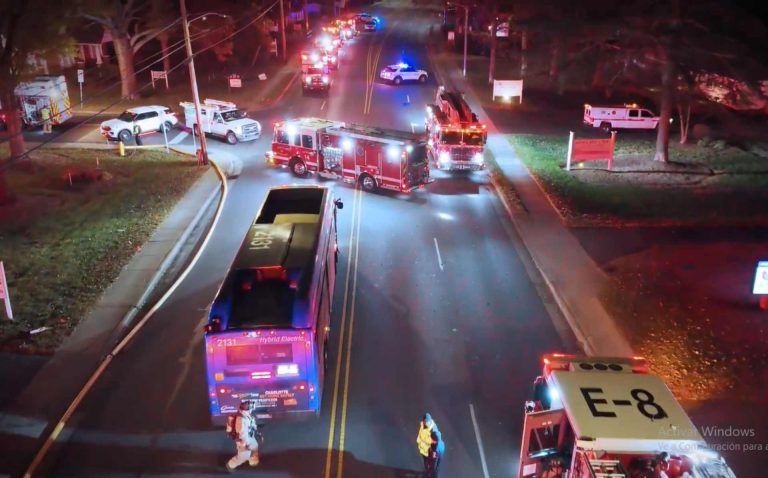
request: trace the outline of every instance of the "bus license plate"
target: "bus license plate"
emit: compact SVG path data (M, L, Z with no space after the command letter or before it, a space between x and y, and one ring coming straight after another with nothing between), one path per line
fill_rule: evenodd
M285 399L284 401L284 405L287 406L293 406L297 405L297 400L294 398L290 398L292 399Z

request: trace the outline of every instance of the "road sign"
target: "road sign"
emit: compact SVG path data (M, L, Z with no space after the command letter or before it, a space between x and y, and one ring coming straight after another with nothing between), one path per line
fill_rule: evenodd
M753 287L753 294L768 295L768 261L758 261Z
M229 83L229 87L232 88L238 88L242 87L242 81L239 75L235 74L233 74L228 77Z
M84 70L82 69L78 69L77 72L77 79L78 83L84 83Z
M612 131L609 139L574 139L574 133L570 132L568 148L568 154L566 162L566 170L570 171L572 162L579 162L599 160L608 160L608 169L611 170L615 144L616 132Z
M151 70L151 80L153 88L155 87L155 80L159 80L163 79L165 80L166 88L167 90L169 88L168 81L168 77L167 72L163 70L159 71L157 71Z
M8 319L13 320L13 317L10 299L7 284L6 276L3 263L4 262L0 261L0 298L5 304L6 315Z
M499 96L505 99L510 99L513 97L520 97L520 103L522 103L523 85L523 80L494 80L492 100Z

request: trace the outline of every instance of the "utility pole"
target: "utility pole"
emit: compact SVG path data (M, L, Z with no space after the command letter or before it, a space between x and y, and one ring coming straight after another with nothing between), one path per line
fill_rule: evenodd
M468 34L468 17L469 11L468 6L464 5L456 5L464 8L465 13L464 32L464 38L463 61L463 76L466 77L467 61L467 56Z
M198 129L200 145L200 154L198 161L204 165L208 165L208 160L207 147L204 133L202 128L202 124L200 112L200 104L195 72L194 63L188 24L185 0L180 0L180 5L187 56L192 93L195 110L196 124Z
M280 7L279 11L280 15L280 20L279 24L281 37L281 41L282 51L281 55L284 62L287 60L286 31L284 8L284 0L280 0L279 3Z
M309 34L309 28L308 7L308 0L304 0L303 3L303 9L305 28L305 33Z

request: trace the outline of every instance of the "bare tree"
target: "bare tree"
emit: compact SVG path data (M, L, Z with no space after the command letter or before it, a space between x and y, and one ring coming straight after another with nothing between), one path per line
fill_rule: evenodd
M137 83L134 64L134 56L142 47L173 25L153 26L147 17L151 10L150 6L139 0L80 0L80 13L82 17L101 25L110 33L114 44L121 80L121 95L125 98L134 98L137 92Z
M161 49L163 70L167 72L171 69L169 45L172 31L172 29L162 27L173 22L175 13L176 13L173 3L166 0L152 0L151 5L151 19L152 27L161 29L157 36Z
M10 149L10 161L25 157L26 151L23 135L21 117L18 113L18 102L14 94L14 88L24 77L32 72L28 59L30 55L38 55L44 57L50 53L62 53L72 46L72 42L65 32L69 19L63 2L48 2L44 0L0 0L0 99L7 114L7 136ZM0 204L10 201L12 194L8 189L5 177L5 164L0 166Z

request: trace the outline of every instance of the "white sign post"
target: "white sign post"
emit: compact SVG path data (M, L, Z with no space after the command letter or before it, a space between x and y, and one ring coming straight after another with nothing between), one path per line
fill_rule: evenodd
M501 97L506 100L511 100L512 97L520 97L520 103L522 103L523 91L523 80L494 80L494 84L492 96L493 101L497 97Z
M13 317L10 299L7 284L6 276L3 263L4 262L0 261L0 300L4 300L6 315L8 319L13 320Z
M768 261L758 261L757 267L753 285L753 294L758 295L768 295Z
M83 92L84 74L84 70L78 68L77 73L77 80L79 84L80 98L80 106L82 110L83 104Z
M151 70L151 80L153 88L155 88L155 80L159 80L163 79L165 80L166 88L167 90L169 88L167 72L163 70L161 71L157 71Z
M230 88L238 88L242 87L242 81L239 75L233 74L228 77L229 85Z

